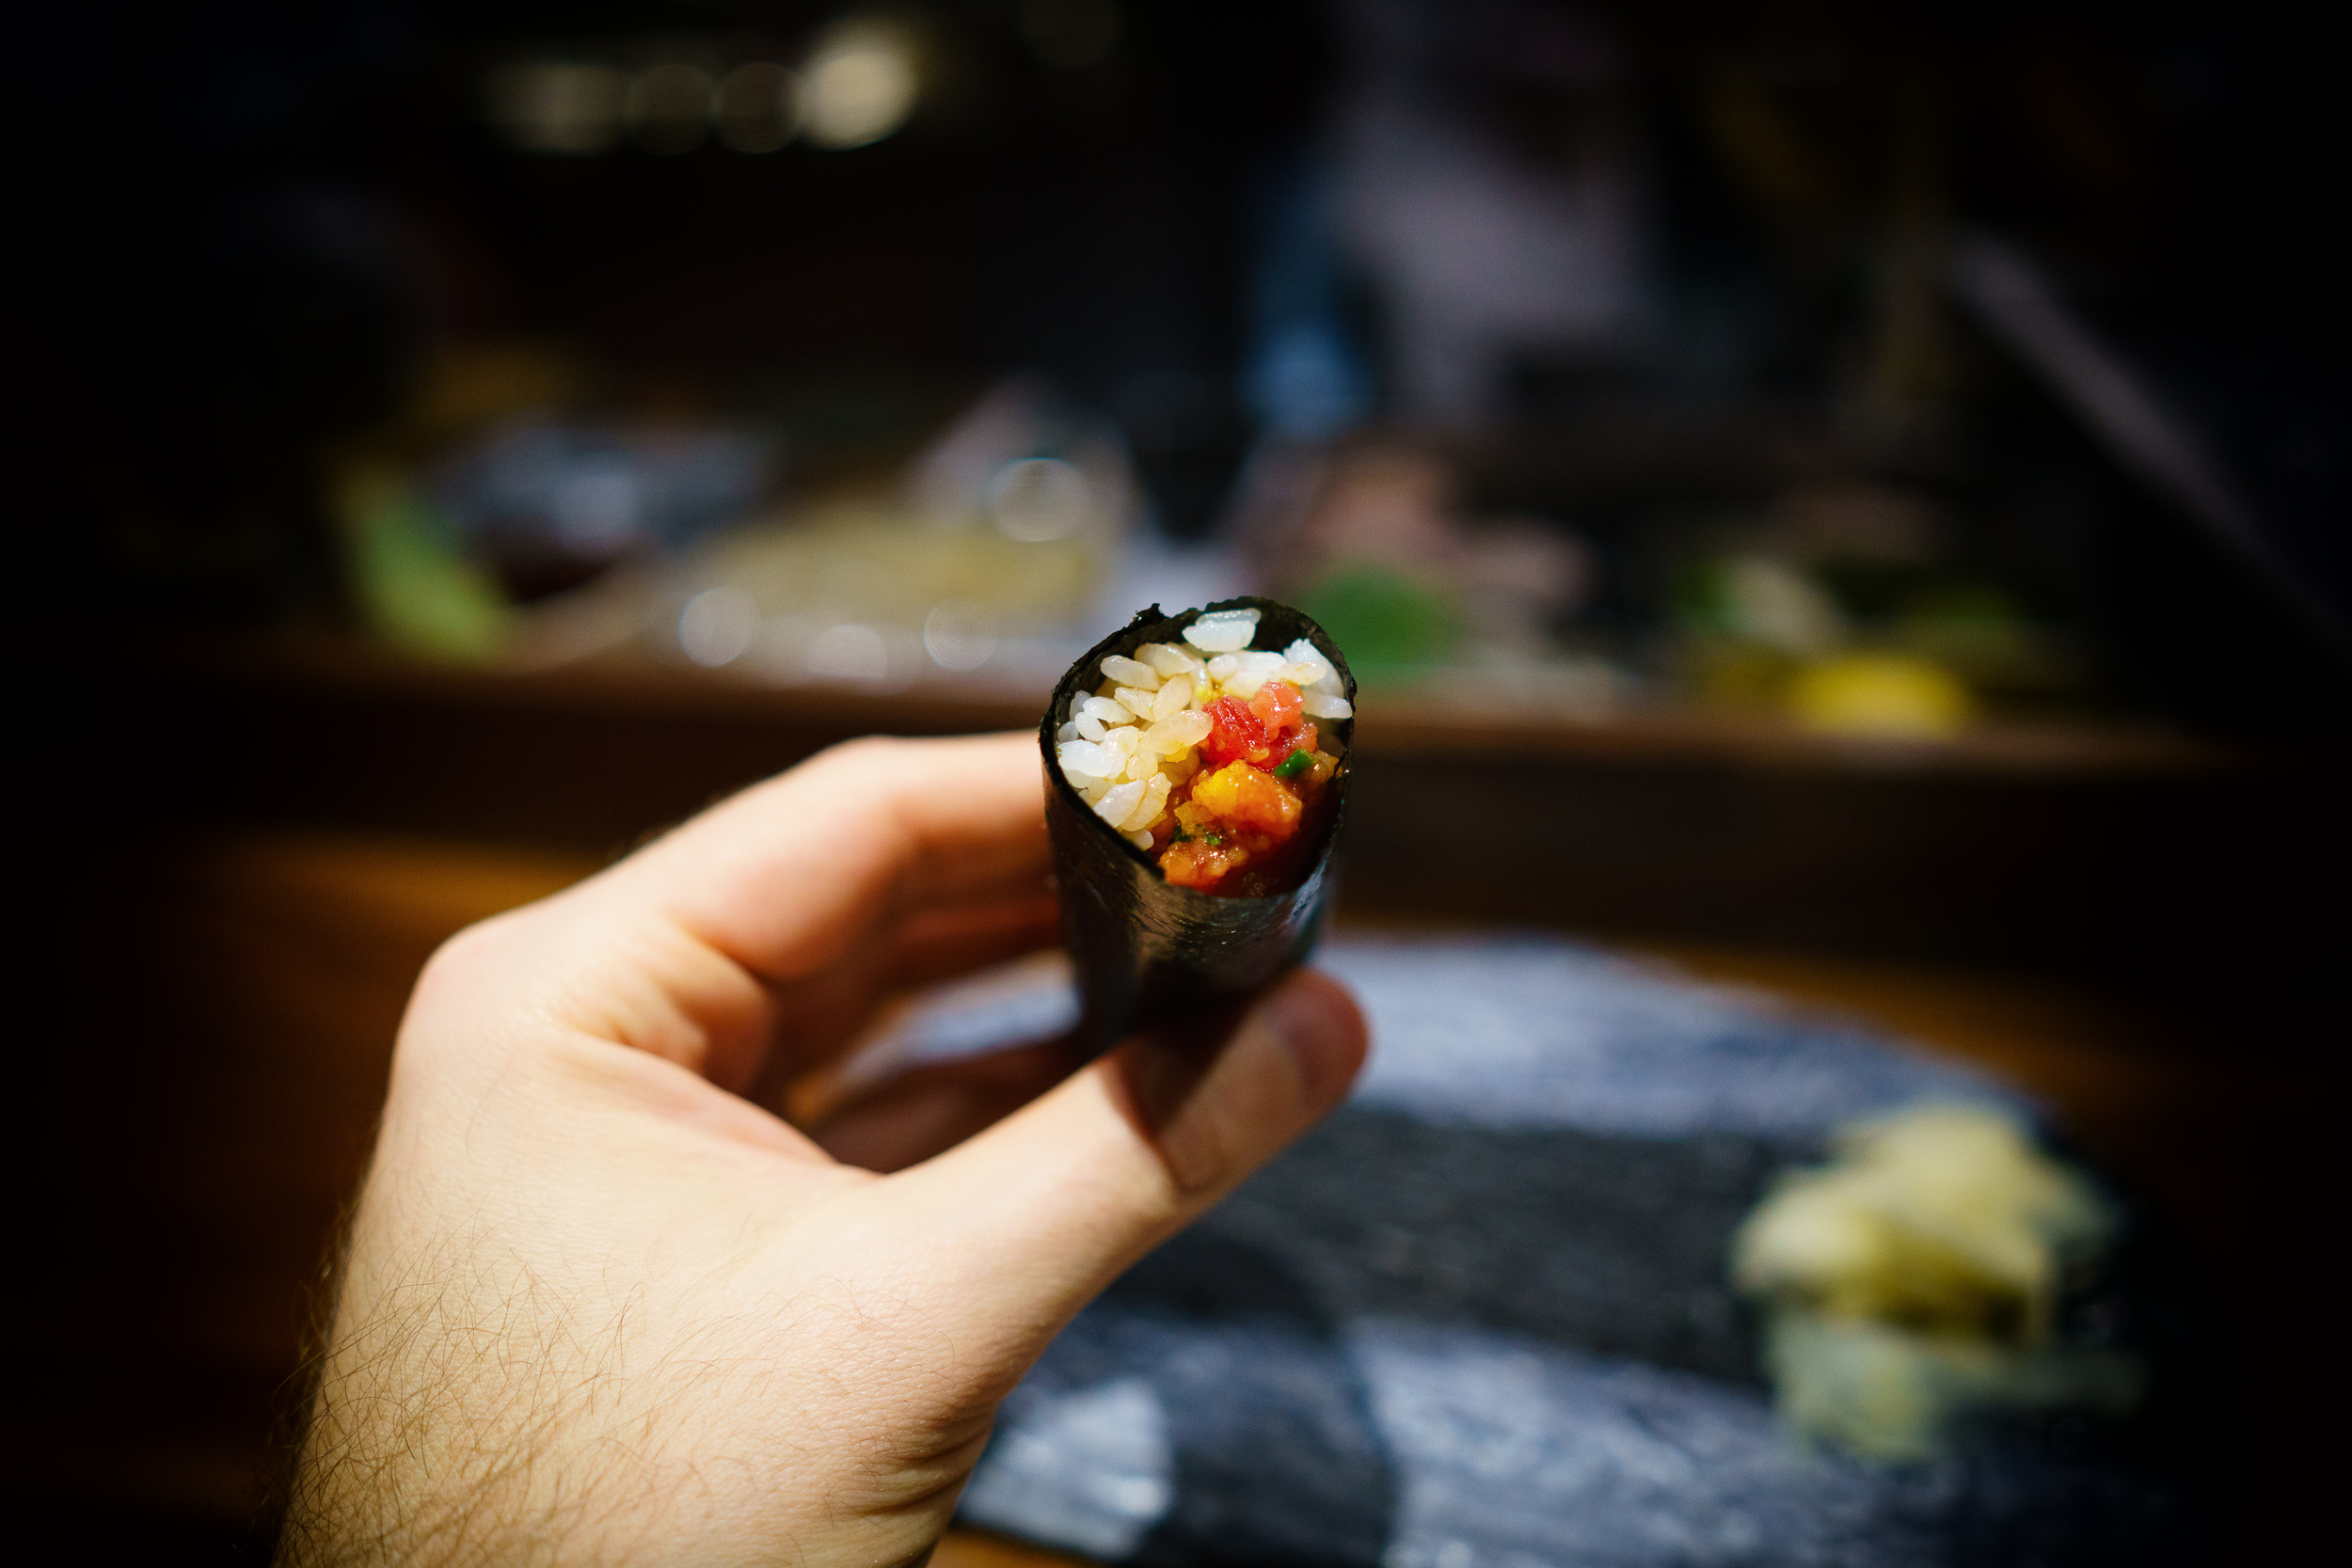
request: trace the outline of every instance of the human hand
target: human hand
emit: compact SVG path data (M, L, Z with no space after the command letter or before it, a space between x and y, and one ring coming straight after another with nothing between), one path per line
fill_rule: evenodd
M1295 974L1226 1028L1138 1038L1073 1073L1049 1051L1027 1053L958 1095L872 1105L841 1117L833 1143L881 1168L943 1147L891 1175L840 1162L779 1114L791 1085L839 1054L883 995L1049 942L1052 915L1038 753L1027 736L845 745L737 797L573 890L461 932L425 968L402 1025L378 1145L358 1207L288 1511L280 1560L291 1563L918 1562L945 1528L1002 1398L1073 1314L1128 1264L1214 1202L1337 1101L1363 1059L1364 1025L1344 991L1313 973ZM1055 1086L949 1148L967 1128L1057 1076Z

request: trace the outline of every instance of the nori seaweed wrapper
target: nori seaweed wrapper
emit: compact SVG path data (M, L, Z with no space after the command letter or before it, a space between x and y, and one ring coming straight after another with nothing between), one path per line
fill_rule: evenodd
M1262 612L1252 647L1278 650L1306 637L1331 662L1352 705L1358 689L1344 657L1322 628L1296 609L1262 597L1246 595L1169 616L1154 604L1085 655L1057 684L1039 734L1048 779L1047 812L1065 940L1084 997L1080 1037L1089 1053L1099 1053L1138 1029L1231 1006L1260 990L1309 955L1338 886L1336 863L1352 761L1353 719L1317 722L1340 742L1341 769L1329 786L1333 794L1296 885L1286 892L1263 896L1216 895L1166 882L1154 861L1093 812L1058 766L1056 736L1074 694L1092 695L1102 681L1101 661L1152 642L1182 643L1182 632L1201 614L1250 608Z

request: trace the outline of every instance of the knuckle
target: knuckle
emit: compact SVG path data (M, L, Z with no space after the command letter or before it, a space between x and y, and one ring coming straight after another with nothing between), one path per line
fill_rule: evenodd
M829 768L869 769L888 767L903 754L912 743L899 737L879 735L868 735L839 742L819 752L813 761Z
M419 976L416 991L420 998L437 997L449 992L469 990L508 970L519 919L517 911L508 911L471 924L444 940L428 958Z
M836 786L860 775L887 769L891 760L908 742L891 736L871 735L837 741L813 752L793 765L747 788L735 800L763 801L777 796L787 796L812 786Z

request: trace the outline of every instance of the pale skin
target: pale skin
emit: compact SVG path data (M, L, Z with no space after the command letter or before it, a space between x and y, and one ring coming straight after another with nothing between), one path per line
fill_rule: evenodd
M1040 759L1032 736L842 746L725 802L585 883L460 933L427 964L401 1028L380 1138L358 1204L287 1515L282 1563L787 1563L808 1567L919 1563L946 1528L1001 1400L1067 1320L1125 1267L1225 1194L1337 1102L1363 1060L1361 1016L1336 983L1304 971L1218 1024L1134 1040L1083 1067L1050 1046L915 1078L812 1117L808 1085L893 991L1020 954L1054 939Z

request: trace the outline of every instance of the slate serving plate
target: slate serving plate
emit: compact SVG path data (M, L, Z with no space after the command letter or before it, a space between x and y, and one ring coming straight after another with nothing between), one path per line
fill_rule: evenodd
M1190 1230L1131 1272L1067 1330L1011 1398L961 1507L969 1523L1111 1561L1454 1568L1548 1564L2141 1564L2211 1561L2226 1538L2238 1442L2226 1354L2193 1275L2145 1213L2136 1213L2103 1275L2078 1282L2066 1308L2069 1338L2127 1348L2152 1369L2152 1395L2131 1420L2098 1424L2069 1417L1984 1424L1936 1463L1883 1466L1805 1447L1775 1422L1751 1314L1724 1284L1731 1234L1780 1169L1819 1159L1840 1122L1919 1101L1987 1101L2035 1120L2039 1110L2008 1086L1859 1029L1549 938L1336 941L1319 958L1363 999L1375 1055L1347 1105ZM944 996L894 1044L901 1060L961 1053L1067 1027L1079 1009L1066 976L1038 971Z

